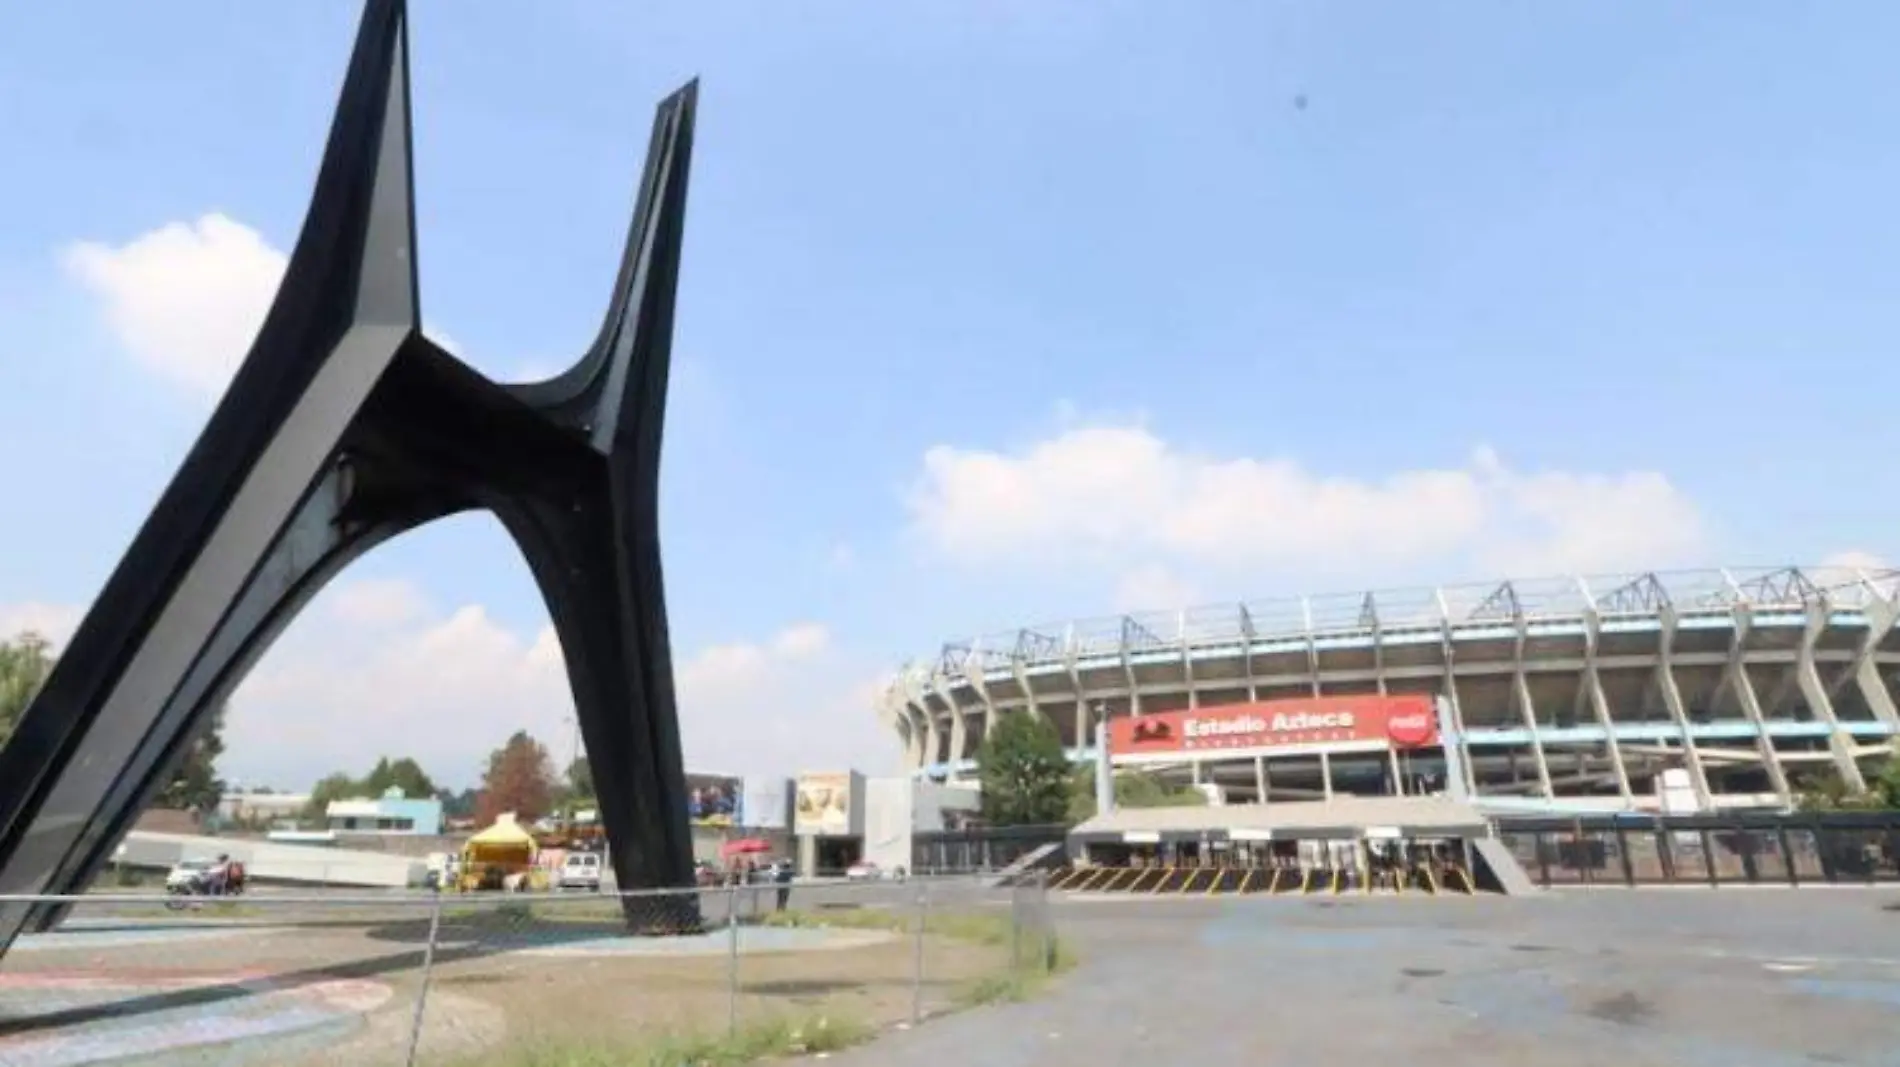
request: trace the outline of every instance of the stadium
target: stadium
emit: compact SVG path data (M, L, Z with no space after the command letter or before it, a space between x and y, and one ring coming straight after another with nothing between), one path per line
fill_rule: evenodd
M896 733L912 776L941 781L969 780L986 726L999 715L1026 712L1050 719L1074 760L1096 760L1098 738L1107 738L1112 762L1199 787L1215 804L1452 793L1495 815L1788 809L1804 787L1832 776L1855 790L1890 756L1900 724L1900 572L1788 567L1500 582L1495 585L1309 597L1039 626L948 644L934 660L904 668L881 701L880 713Z

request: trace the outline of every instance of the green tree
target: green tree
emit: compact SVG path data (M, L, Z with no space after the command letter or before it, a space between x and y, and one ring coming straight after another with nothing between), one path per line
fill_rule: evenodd
M590 764L584 755L572 761L565 772L565 784L572 797L579 799L593 798L596 794Z
M225 783L217 777L215 764L223 749L221 734L225 709L220 705L212 714L212 722L191 744L169 781L153 802L155 807L196 812L202 815L216 809L223 795Z
M313 786L304 811L304 820L308 823L320 825L325 821L329 804L334 801L347 799L361 795L357 780L345 772L335 772L322 779Z
M1897 748L1870 784L1871 791L1880 798L1884 807L1889 809L1900 810L1900 748Z
M1896 754L1867 782L1868 788L1860 791L1852 790L1836 770L1831 768L1804 776L1791 783L1797 809L1806 812L1874 811L1900 809L1900 754Z
M1114 793L1116 806L1125 808L1181 807L1204 806L1207 802L1206 795L1190 786L1173 786L1154 774L1138 771L1123 771L1114 774ZM1069 783L1067 814L1071 822L1080 822L1096 815L1096 772L1093 763L1075 768Z
M49 641L34 631L26 631L9 640L0 641L0 746L8 741L19 718L44 683L52 668L53 662Z
M1070 767L1054 724L1039 714L1012 711L999 717L985 736L976 756L983 819L994 826L1047 824L1061 822L1067 813Z
M385 756L379 759L368 775L359 783L360 795L379 798L392 787L400 789L407 798L431 797L438 793L438 787L413 758L405 757L393 760Z
M443 805L444 818L471 818L475 815L479 800L479 792L471 788L459 792L443 789L437 795Z
M499 814L511 812L523 823L535 821L551 811L556 782L552 763L545 747L524 731L517 731L503 746L491 753L479 796L477 819L484 824L492 823Z

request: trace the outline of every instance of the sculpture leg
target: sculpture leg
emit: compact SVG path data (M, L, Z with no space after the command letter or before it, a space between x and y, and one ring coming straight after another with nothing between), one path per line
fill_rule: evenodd
M648 889L683 889L693 884L690 827L685 805L685 781L672 697L672 681L663 600L637 596L629 555L600 513L609 506L606 492L594 492L565 507L547 502L495 508L531 565L562 646L582 736L588 752L601 815L612 849L609 859L622 894ZM660 934L697 930L701 923L696 899L689 893L621 898L627 921L634 932Z

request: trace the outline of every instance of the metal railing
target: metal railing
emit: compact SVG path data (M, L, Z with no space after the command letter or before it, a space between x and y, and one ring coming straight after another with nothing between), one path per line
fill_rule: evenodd
M1686 615L1724 615L1740 609L1801 611L1824 605L1831 610L1857 611L1877 601L1889 608L1900 607L1900 568L1864 569L1825 565L1714 569L1521 579L1431 588L1381 590L1227 603L1035 625L946 643L937 657L902 668L891 692L901 695L906 681L925 686L938 676L957 678L1004 668L1068 662L1073 659L1256 642L1551 620L1654 615L1666 607Z
M1900 884L1900 812L1812 814L1730 814L1641 818L1509 819L1499 822L1497 837L1511 849L1533 881L1545 887L1562 886L1725 885Z
M100 892L76 897L0 897L0 906L39 905L65 909L57 929L20 938L0 965L0 1064L85 1062L122 1056L163 1056L169 1062L356 1063L476 1067L563 1062L699 1062L735 1045L769 1054L824 1051L961 1006L1007 997L1055 966L1059 951L1041 876L998 887L971 877L757 885L632 893L450 893L250 889L235 898Z

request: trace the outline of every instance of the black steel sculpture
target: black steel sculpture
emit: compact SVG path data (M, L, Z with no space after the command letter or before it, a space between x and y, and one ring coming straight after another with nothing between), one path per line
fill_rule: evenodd
M691 850L656 522L657 478L696 94L691 82L659 105L633 222L606 320L592 348L562 376L532 385L499 386L448 354L420 332L413 204L406 6L402 0L368 0L304 226L262 330L210 421L0 754L0 895L78 893L92 880L221 702L304 604L351 561L389 538L451 513L484 508L497 516L525 554L559 636L621 888L690 885ZM23 929L53 925L61 909L0 902L0 954ZM656 933L697 926L697 907L626 909L630 926Z

